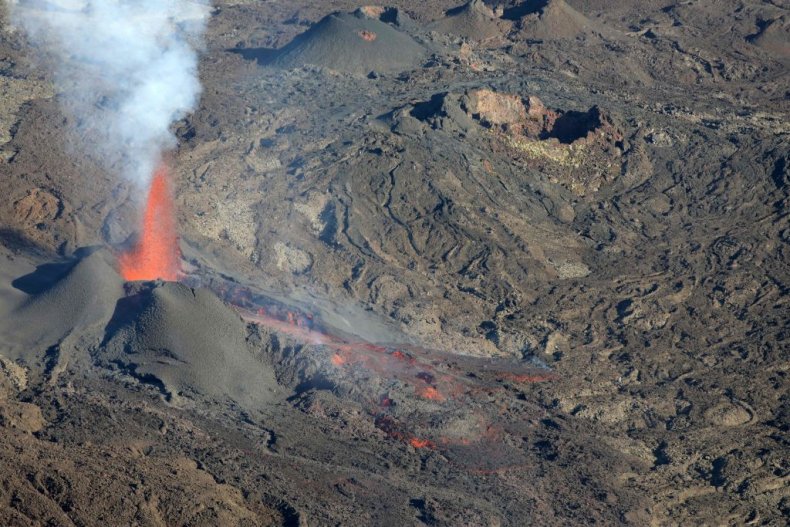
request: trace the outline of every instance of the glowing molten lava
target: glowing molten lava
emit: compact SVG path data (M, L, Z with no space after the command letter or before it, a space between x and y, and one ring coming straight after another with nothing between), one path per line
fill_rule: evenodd
M177 241L173 196L167 167L163 163L157 170L152 179L147 199L140 238L132 250L120 256L119 263L122 276L128 281L164 279L172 281L178 279L180 273L179 264L180 257Z
M335 353L330 359L333 365L337 366L341 366L345 364L348 360L343 356L338 353Z
M429 440L414 437L409 439L409 443L412 447L417 448L433 448L435 445Z
M428 387L423 387L417 390L417 394L421 397L427 399L437 401L443 401L446 399L442 395L436 388L431 386L426 386Z

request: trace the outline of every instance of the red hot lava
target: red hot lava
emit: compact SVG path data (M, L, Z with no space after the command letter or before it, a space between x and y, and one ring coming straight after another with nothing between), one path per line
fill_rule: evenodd
M124 279L129 281L161 279L171 281L178 280L180 273L179 263L180 257L177 241L175 211L169 173L165 164L161 164L153 176L148 193L140 238L132 250L121 255L119 259L120 270Z
M439 450L457 457L464 467L481 452L486 452L484 458L490 460L480 471L510 470L514 466L502 448L504 440L493 423L499 416L499 408L481 405L481 401L488 402L497 390L514 390L514 385L555 380L556 376L552 372L526 364L507 360L463 356L407 344L376 344L337 334L321 323L321 319L258 293L243 285L207 275L194 282L212 289L238 312L244 320L270 329L325 351L327 362L332 365L332 377L354 383L357 388L355 395L372 418L376 427L390 437L416 449ZM442 433L441 422L452 423L458 410L464 407L464 420L480 424L468 429L469 436L460 436L451 429L449 435ZM368 391L360 380L369 378L372 373L384 380L387 392L383 394L377 389L383 385L375 382ZM414 406L411 395L433 403L426 407ZM468 403L473 403L475 408L485 408L478 417L473 416ZM495 450L502 453L498 458L487 454L496 445ZM187 276L186 282L196 278Z

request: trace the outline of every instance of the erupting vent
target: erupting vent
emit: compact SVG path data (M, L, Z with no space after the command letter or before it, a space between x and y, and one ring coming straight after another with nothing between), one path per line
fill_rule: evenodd
M125 280L130 281L159 279L173 281L179 279L179 254L173 198L168 169L163 163L157 170L152 178L143 218L142 231L138 241L132 250L120 256L119 261L121 273Z

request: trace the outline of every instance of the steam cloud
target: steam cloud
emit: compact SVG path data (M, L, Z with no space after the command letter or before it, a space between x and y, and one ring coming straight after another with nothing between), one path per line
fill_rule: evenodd
M48 60L53 60L60 98L85 146L93 151L110 167L143 186L148 182L164 150L174 147L177 141L169 129L172 123L185 116L197 103L201 88L197 72L197 52L209 12L208 0L10 0L12 23L25 29L33 46L37 47Z

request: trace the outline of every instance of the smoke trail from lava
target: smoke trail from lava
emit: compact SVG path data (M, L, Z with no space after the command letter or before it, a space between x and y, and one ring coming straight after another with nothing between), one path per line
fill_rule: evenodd
M175 146L175 138L170 130L171 125L195 107L201 90L197 72L197 53L209 11L208 0L10 0L12 23L25 29L32 45L40 50L45 60L54 62L54 72L60 99L86 149L106 163L105 168L118 172L145 188L160 161L162 152Z

